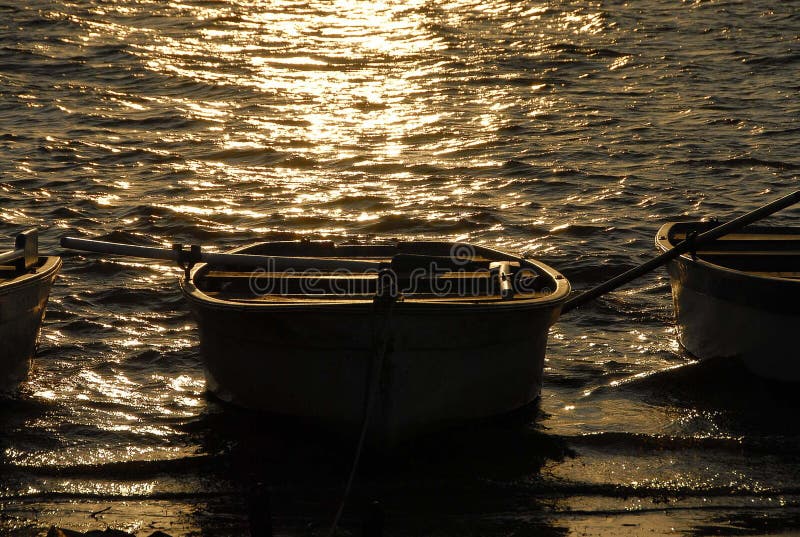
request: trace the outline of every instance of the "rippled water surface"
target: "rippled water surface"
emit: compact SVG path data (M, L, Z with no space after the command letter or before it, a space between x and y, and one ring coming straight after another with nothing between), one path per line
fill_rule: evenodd
M7 236L38 225L44 248L56 252L61 235L96 235L137 244L199 243L219 251L260 239L397 237L466 240L534 256L562 271L579 290L650 258L655 230L670 217L728 216L748 210L796 188L800 140L800 7L795 1L517 1L280 1L33 0L0 4L0 232ZM800 527L800 444L795 387L767 384L726 363L696 365L676 344L667 276L661 270L562 318L551 332L543 397L535 423L522 432L490 429L381 462L366 460L342 522L342 534L358 534L364 505L379 497L386 511L386 535L768 534ZM270 492L276 534L323 535L330 524L346 478L350 449L331 454L320 437L297 441L263 427L256 417L221 407L206 396L196 331L176 285L177 267L63 252L64 270L53 291L33 372L18 396L0 402L0 531L29 536L54 523L80 529L122 528L146 534L158 528L174 534L240 535L246 530L254 483L265 482ZM799 214L788 210L772 220L793 222Z

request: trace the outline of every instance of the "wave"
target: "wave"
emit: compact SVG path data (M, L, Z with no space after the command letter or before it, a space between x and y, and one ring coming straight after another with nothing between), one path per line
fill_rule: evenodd
M561 43L549 44L544 47L547 51L564 53L590 57L615 58L630 56L630 53L623 52L608 48L595 48L563 42Z
M308 157L284 152L271 148L266 148L236 149L228 149L209 153L202 156L201 160L218 161L233 164L256 167L278 167L300 169L312 169L320 165L317 161Z
M738 156L738 157L714 159L715 158L706 158L682 160L671 163L672 166L705 167L723 167L734 168L763 167L788 171L800 169L800 163L768 160L754 157Z
M386 233L401 232L407 234L431 234L436 233L447 234L468 232L488 226L488 224L474 221L469 218L459 218L451 220L434 220L399 214L393 214L380 217L377 221L369 222L356 227L362 232L375 233Z
M5 471L12 472L22 472L37 476L78 478L85 477L105 478L113 475L115 479L130 480L135 480L151 478L163 474L172 474L179 475L185 473L213 472L215 466L219 464L221 457L208 455L198 455L187 457L168 459L127 461L96 464L81 464L61 466L43 465L31 466L27 465L5 464L0 466Z
M746 58L742 60L743 63L748 65L771 66L775 66L782 67L794 64L800 61L800 53L792 53L788 54L771 56L762 56L751 58Z
M800 454L800 446L791 438L761 438L709 436L677 436L662 434L649 434L625 432L601 432L582 435L566 436L562 438L572 446L586 446L614 451L618 454L632 451L640 453L645 452L679 451L694 450L724 452L736 455L746 454L757 455L773 455L790 456Z

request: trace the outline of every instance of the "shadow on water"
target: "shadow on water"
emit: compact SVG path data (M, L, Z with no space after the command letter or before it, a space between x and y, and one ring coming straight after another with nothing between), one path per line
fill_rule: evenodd
M797 535L796 531L800 526L800 513L781 513L781 516L768 516L764 513L751 511L738 513L727 513L723 516L715 517L707 524L698 524L686 534L695 537L700 537L721 535L734 536L767 535Z
M388 533L398 535L506 535L513 529L515 535L563 535L565 530L552 526L538 500L524 493L518 482L535 483L544 464L574 455L561 439L543 432L530 419L541 414L537 406L502 420L456 428L417 439L388 451L365 450L340 526L342 535L360 532L360 525L369 516L373 502L379 501ZM203 450L221 461L222 474L242 494L240 521L257 519L268 504L275 529L288 530L306 535L325 534L341 501L356 445L354 440L226 405L211 404L207 413L187 427L200 439ZM210 532L220 519L212 504L198 518L199 525ZM215 509L228 510L233 506L219 504Z
M723 412L727 426L734 432L742 434L797 434L796 415L800 407L797 391L800 387L800 383L790 383L765 379L752 374L738 359L711 359L659 372L643 377L620 382L615 389L645 392L644 399L655 404L669 404L692 407L704 410Z
M800 455L800 430L797 426L797 415L800 410L800 401L796 395L800 384L774 381L756 377L739 360L729 359L702 361L640 377L634 377L594 390L585 400L587 404L612 405L619 399L639 400L660 411L652 414L668 417L657 429L627 432L610 432L571 439L573 443L600 446L625 446L650 451L673 450L719 454L719 461L728 461L728 465L740 464L745 474L757 475L771 484L773 491L781 490L794 496L798 490L797 462ZM761 466L768 457L770 466ZM723 464L719 471L730 470Z
M0 395L0 470L7 465L7 452L12 439L25 441L29 434L26 430L26 423L44 415L55 406L51 403L33 399L22 391Z
M578 480L583 476L599 475L600 486L618 489L604 492L604 499L647 492L642 497L661 504L652 510L631 511L631 523L646 525L650 523L660 532L673 531L687 535L773 535L796 531L800 526L800 434L796 418L800 405L796 394L800 384L771 381L755 376L737 359L719 359L702 361L615 381L593 390L582 398L579 407L599 409L590 416L609 420L590 434L575 434L567 439L578 452L576 461L583 464L566 474ZM595 515L604 511L601 503L599 509L586 511ZM611 514L618 516L623 509L617 505ZM608 417L615 410L620 417Z
M18 471L18 467L14 463L12 453L17 445L53 447L58 444L57 440L49 438L41 438L34 432L28 430L28 424L45 415L53 409L54 405L49 402L44 402L30 398L23 390L9 390L0 396L0 534L4 535L8 533L8 527L25 527L30 525L26 517L12 511L8 511L6 502L9 491L18 490L26 486L25 476Z

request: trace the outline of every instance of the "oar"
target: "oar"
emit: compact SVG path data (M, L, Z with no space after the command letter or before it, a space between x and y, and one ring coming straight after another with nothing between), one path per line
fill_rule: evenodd
M567 300L562 307L562 314L571 310L619 287L687 252L699 245L713 241L720 237L730 233L800 201L800 191L794 192L726 223L717 226L692 238L681 242L671 249L637 267L627 271L593 288Z
M276 272L294 270L301 271L307 269L331 270L342 269L353 271L379 270L382 265L378 262L329 259L310 257L287 257L241 254L203 252L200 247L192 246L190 250L183 249L182 245L176 245L171 249L131 245L83 238L63 237L60 242L62 247L98 253L118 255L150 259L167 260L183 265L194 263L207 263L217 265L229 265L248 268L263 267Z

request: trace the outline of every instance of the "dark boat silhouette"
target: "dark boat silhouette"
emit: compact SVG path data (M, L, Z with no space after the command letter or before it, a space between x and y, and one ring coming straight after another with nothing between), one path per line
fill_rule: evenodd
M29 230L17 236L14 249L0 255L0 391L11 391L27 376L35 349L50 290L62 264L59 256L39 256L37 234L35 230Z

